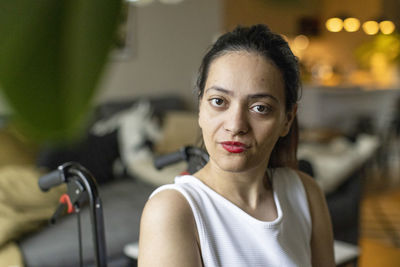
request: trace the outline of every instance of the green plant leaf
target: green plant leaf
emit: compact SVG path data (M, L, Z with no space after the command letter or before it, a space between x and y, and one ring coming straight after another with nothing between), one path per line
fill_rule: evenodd
M70 138L78 133L84 122L101 73L109 53L121 7L121 0L1 0L0 5L0 86L18 124L29 136L37 140L52 140L57 141Z

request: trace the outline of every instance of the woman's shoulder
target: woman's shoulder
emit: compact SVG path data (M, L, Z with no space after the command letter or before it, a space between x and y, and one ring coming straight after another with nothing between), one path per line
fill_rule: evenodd
M147 201L141 218L140 229L139 252L139 260L142 266L201 266L196 264L199 262L198 247L198 240L195 222L190 206L183 195L179 191L171 189L165 189L155 194ZM183 250L188 252L184 255L180 252ZM154 251L158 252L154 257ZM171 257L177 260L171 261Z
M152 221L171 220L175 220L182 223L182 219L186 219L192 217L187 215L192 215L192 211L188 202L182 193L178 190L176 190L175 186L172 185L168 187L161 187L154 192L149 199L145 205L143 213L143 217Z
M141 220L141 226L148 228L159 227L165 227L165 230L172 231L177 230L173 226L178 226L182 230L193 231L195 228L195 224L193 214L190 205L180 184L174 183L176 184L168 184L158 187L150 196L143 210Z
M306 191L308 196L311 200L314 199L320 199L324 197L324 195L320 187L314 178L313 178L307 174L299 170L293 170L298 176L300 179Z
M275 175L274 181L279 181L280 185L286 188L291 185L297 188L301 187L304 188L305 193L312 213L314 209L315 210L319 210L324 207L320 207L325 201L324 194L315 179L300 170L288 167L282 167L274 169Z
M272 170L280 177L286 177L290 180L294 177L299 179L303 185L303 186L308 193L314 195L320 195L322 192L318 184L315 180L315 179L300 170L288 167L279 167Z
M321 266L322 263L325 266L334 266L333 247L333 237L331 221L328 208L326 202L325 196L315 179L301 171L296 170L296 172L300 178L307 194L312 220L312 237L311 241L312 255L312 261L313 265Z

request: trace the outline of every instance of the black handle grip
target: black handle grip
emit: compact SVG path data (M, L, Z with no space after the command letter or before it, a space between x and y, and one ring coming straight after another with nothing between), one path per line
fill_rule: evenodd
M64 176L63 176L61 171L57 169L39 178L39 186L42 191L46 191L53 187L57 186L63 183L64 181Z
M185 155L184 151L181 150L179 151L168 154L156 157L154 161L154 165L157 169L161 169L166 166L179 162L186 159L186 155Z

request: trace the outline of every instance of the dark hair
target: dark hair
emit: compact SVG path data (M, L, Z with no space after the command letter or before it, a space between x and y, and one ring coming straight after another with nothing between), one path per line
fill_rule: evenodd
M286 111L290 111L297 102L299 97L300 81L299 69L297 57L293 55L287 42L278 34L274 33L265 25L260 24L249 27L245 27L237 26L234 30L223 35L219 38L209 50L204 57L201 64L197 81L197 88L198 99L202 98L211 63L217 58L229 52L242 51L246 51L259 54L265 58L271 60L278 68L281 71L285 85L285 105ZM298 129L297 118L295 118L288 134L278 140L272 152L268 166L272 168L287 166L297 168L297 156L296 158L298 139Z

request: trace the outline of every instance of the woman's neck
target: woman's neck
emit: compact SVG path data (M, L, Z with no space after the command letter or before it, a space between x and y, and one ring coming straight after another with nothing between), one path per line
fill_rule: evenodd
M271 195L265 193L271 193L272 191L270 179L265 169L258 169L248 170L244 172L231 172L222 170L215 164L209 162L198 172L193 175L198 178L208 186L224 197L237 205L246 209L252 209L256 210L265 200L266 195Z

